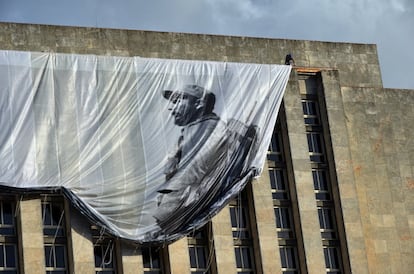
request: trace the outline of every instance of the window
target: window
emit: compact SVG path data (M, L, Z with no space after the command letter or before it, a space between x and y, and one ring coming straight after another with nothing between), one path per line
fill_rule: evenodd
M286 180L285 182L286 177L284 173L284 169L278 168L280 169L274 168L269 168L269 174L272 191L272 198L274 199L281 200L285 200L289 199L288 191L286 185Z
M61 274L66 273L66 264L67 266L66 257L66 247L65 245L53 244L46 244L45 247L46 272L47 273Z
M231 206L230 209L231 222L232 226L233 238L245 239L249 239L250 237L250 233L247 221L247 209L243 207L233 206Z
M253 257L252 248L249 246L239 246L235 247L235 253L236 259L237 273L246 274L251 274L255 273L254 268L254 264L252 259Z
M282 274L295 274L299 273L298 270L298 265L297 252L295 247L283 246L279 248L281 260L282 270Z
M213 257L210 253L208 231L209 224L208 224L187 237L188 241L190 261L191 271L192 274L210 274L211 261Z
M286 274L293 273L299 273L298 255L297 242L295 233L292 213L293 213L292 201L290 200L288 178L286 174L287 172L287 168L285 159L287 158L284 151L280 120L278 120L275 127L272 137L272 143L277 143L279 157L268 164L269 168L269 174L272 192L273 205L276 223L280 257L282 267L281 271ZM276 146L272 145L271 148Z
M312 100L302 100L302 105L304 116L305 125L316 126L320 124L319 121L318 113L317 102Z
M291 216L290 207L285 207L276 206L274 209L276 220L276 225L278 232L278 238L289 239L290 239L294 238L291 221Z
M144 271L145 274L161 274L163 273L162 262L162 249L160 248L152 247L148 247L146 248L142 248L142 252Z
M14 209L15 205L13 202L9 201L0 201L0 235L3 235L14 236L16 232L15 226Z
M276 162L280 162L283 161L283 157L281 144L280 135L278 134L273 134L271 140L270 147L269 145L268 157L267 155L268 160Z
M333 273L337 274L341 273L341 267L339 258L339 254L338 247L325 247L324 250L324 254L327 272L328 273Z
M0 273L18 274L18 261L16 229L15 214L15 205L14 201L0 201Z
M249 222L250 218L249 214L246 193L246 189L240 193L239 198L233 201L230 205L230 213L233 235L234 241L235 255L236 261L237 273L247 274L251 274L255 273L255 269L252 237L250 229L250 224Z
M318 210L319 219L322 238L323 239L336 239L336 231L334 223L335 218L334 215L333 209L328 207L319 207Z
M318 92L323 93L321 79L316 75L302 75L298 77L306 84L301 86L306 88L300 92L304 94L302 100L303 115L307 133L307 138L309 150L309 155L311 163L315 198L316 196L321 236L322 240L325 257L327 273L341 273L342 265L339 264L343 259L339 251L340 243L338 236L338 221L335 215L335 203L332 192L332 179L330 176L330 164L327 160L327 140L329 144L329 133L324 135L322 114L326 114L322 108L324 102L318 99Z
M208 269L207 268L207 251L205 246L200 246L194 245L189 247L190 261L191 269L191 273L197 274L202 273L209 273Z
M316 132L308 132L307 135L308 144L309 148L309 154L311 162L322 163L325 161L323 148L322 143L323 145L322 134L320 133Z
M326 170L318 169L313 169L312 171L314 187L316 198L318 200L331 200L331 197L329 189L329 181L328 183L327 177Z
M49 236L65 236L65 227L64 229L65 224L64 215L63 203L42 202L42 207L43 229L44 235Z
M42 202L42 214L43 226L44 242L46 273L55 274L59 274L68 273L66 232L65 223L65 214L63 201L55 200L45 198Z
M93 238L94 251L95 271L96 274L113 274L117 273L116 268L116 244L114 238L105 234L97 229L94 225L91 229Z

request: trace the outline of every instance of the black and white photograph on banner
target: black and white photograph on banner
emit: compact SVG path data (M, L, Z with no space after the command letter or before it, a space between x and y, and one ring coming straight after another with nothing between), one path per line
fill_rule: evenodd
M0 51L0 105L1 111L0 124L3 130L0 134L0 186L26 192L42 189L61 189L70 203L84 215L106 231L118 237L142 244L174 241L206 223L243 189L247 182L261 174L272 132L290 73L291 66L185 60L11 51Z

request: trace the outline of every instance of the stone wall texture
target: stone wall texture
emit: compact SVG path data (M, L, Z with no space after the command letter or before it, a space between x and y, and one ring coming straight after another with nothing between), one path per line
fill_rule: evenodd
M351 152L353 173L359 206L359 214L362 221L363 237L365 242L370 273L410 273L414 271L414 113L414 90L405 90L347 87L342 89L342 95L348 133L349 145Z

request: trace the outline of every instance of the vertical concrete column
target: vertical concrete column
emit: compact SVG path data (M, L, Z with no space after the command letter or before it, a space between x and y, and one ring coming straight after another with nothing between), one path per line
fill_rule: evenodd
M190 264L188 246L188 241L186 237L185 237L169 245L168 246L169 259L170 263L171 274L191 273L190 272Z
M135 246L126 244L125 243L121 243L121 250L122 262L123 274L136 274L143 273L143 264L142 253L141 249Z
M306 129L304 124L300 93L296 71L292 71L292 75L284 96L284 103L286 114L286 122L288 131L289 145L291 153L292 164L293 170L293 174L289 174L295 183L297 196L297 201L300 218L296 218L300 223L303 239L303 246L308 273L325 273L326 271L318 215L316 204L316 199L314 194L312 172L309 157L309 150L307 142ZM294 201L292 196L292 203Z
M73 255L73 269L74 273L94 273L95 271L94 253L93 246L92 235L88 223L77 211L73 210L71 212L70 226L71 225L70 229L71 237L70 236Z
M368 273L367 251L365 245L361 216L365 218L367 212L366 208L362 209L359 204L356 182L354 177L353 168L353 162L351 156L350 141L348 137L346 118L344 108L344 101L340 87L338 71L326 71L322 73L322 78L324 90L328 123L329 123L330 138L333 158L331 162L333 166L332 170L335 174L337 181L333 181L333 194L336 201L342 201L336 204L336 210L342 213L344 226L338 228L339 233L342 244L342 252L345 256L344 260L349 257L349 262L344 262L344 272ZM341 215L337 213L337 218ZM367 140L371 136L367 136ZM344 99L349 101L349 98Z
M19 216L21 235L23 262L23 269L25 274L32 274L45 273L45 256L43 236L43 227L41 209L41 199L33 199L31 200L24 200L20 201L20 212Z
M217 267L217 273L236 273L236 265L234 247L231 226L230 211L228 206L223 209L213 218L211 222L212 224L213 238L215 250Z
M256 221L256 226L258 238L258 247L256 251L259 251L262 265L263 273L279 273L281 270L281 262L279 258L279 250L275 218L271 193L270 179L267 171L268 167L266 162L265 164L262 175L257 179L252 182L252 192Z

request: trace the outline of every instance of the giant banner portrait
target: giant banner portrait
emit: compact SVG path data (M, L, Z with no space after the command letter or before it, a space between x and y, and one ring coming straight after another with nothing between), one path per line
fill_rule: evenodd
M27 192L51 188L61 188L71 203L91 220L117 236L140 243L170 242L203 225L241 191L246 183L261 172L278 111L290 73L291 66L160 59L10 51L0 51L0 183L2 187Z

